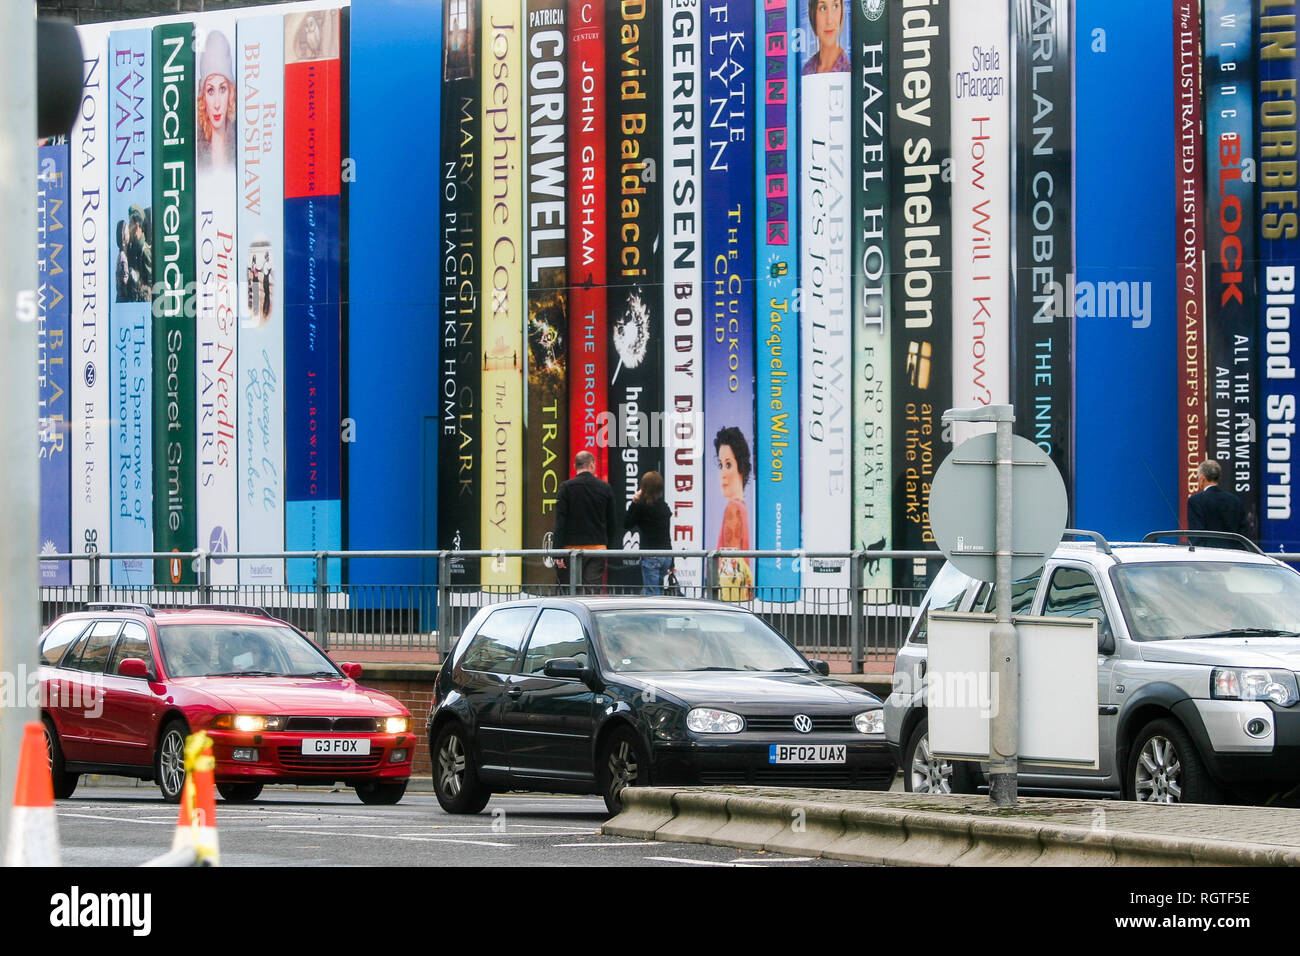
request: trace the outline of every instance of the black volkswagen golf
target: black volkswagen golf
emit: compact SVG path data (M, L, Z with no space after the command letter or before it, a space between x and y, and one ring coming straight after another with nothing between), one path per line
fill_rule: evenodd
M428 726L436 794L443 809L454 814L481 812L493 792L516 790L602 794L611 813L621 810L621 791L627 786L761 784L884 790L892 781L896 766L884 743L882 701L868 691L829 676L825 663L804 658L786 639L749 611L720 603L684 599L600 597L520 600L482 608L469 623L439 675L435 705Z

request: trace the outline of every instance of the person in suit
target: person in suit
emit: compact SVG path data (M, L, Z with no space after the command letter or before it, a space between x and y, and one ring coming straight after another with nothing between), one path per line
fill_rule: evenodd
M1221 469L1219 464L1211 459L1201 463L1198 469L1200 490L1188 498L1188 529L1192 531L1203 530L1235 533L1251 539L1251 532L1245 508L1236 496L1220 487ZM1235 543L1213 538L1198 538L1189 534L1188 539L1194 545L1209 547L1236 547Z
M621 510L616 504L611 486L595 475L595 455L585 450L576 454L574 462L575 476L561 484L556 504L553 540L557 549L605 550L620 547L623 531L620 526ZM590 589L598 589L603 584L606 560L597 558L582 560L582 584ZM568 584L566 559L556 559L557 581L562 587Z

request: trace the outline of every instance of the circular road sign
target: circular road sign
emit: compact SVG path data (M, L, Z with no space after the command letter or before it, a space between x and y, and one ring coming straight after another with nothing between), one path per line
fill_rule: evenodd
M996 574L996 435L989 433L974 436L956 447L938 468L931 488L930 505L931 528L939 548L960 570L977 579L994 583ZM1013 436L1012 503L1012 579L1019 579L1040 568L1061 541L1067 518L1067 497L1061 474L1046 453L1025 437Z

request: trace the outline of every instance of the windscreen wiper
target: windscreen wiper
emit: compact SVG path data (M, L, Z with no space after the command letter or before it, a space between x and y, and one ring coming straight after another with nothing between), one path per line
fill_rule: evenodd
M280 673L262 670L242 670L238 671L231 671L214 674L207 676L219 677L242 676L259 676L263 677L276 676L285 676Z
M1299 637L1300 633L1284 629L1257 627L1239 627L1201 634L1188 635L1186 639L1209 639L1227 637L1271 636L1284 637Z

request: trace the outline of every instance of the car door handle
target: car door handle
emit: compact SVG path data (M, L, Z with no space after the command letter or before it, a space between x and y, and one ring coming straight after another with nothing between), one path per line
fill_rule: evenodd
M1099 705L1099 715L1108 716L1112 716L1118 714L1118 706L1114 705Z
M506 693L509 698L516 699L522 696L523 690L518 687L511 687Z

